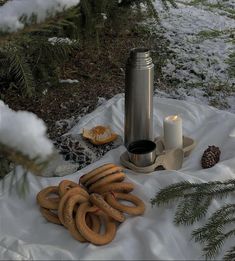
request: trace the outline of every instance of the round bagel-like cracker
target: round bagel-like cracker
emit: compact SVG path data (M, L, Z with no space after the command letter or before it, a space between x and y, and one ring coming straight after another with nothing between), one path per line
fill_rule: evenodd
M87 200L89 199L89 195L84 189L79 186L72 188L66 192L62 198L61 198L58 209L58 215L60 220L63 225L65 225L64 220L64 207L66 203L66 202L69 198L70 197L74 195L78 195L78 194L83 196L83 197L87 198Z
M40 206L40 211L43 217L48 221L55 224L62 225L58 217L55 213L52 212L48 209L41 207Z
M119 222L124 222L125 220L125 216L119 211L110 206L104 199L101 195L94 193L90 195L89 199L91 203L92 203L100 209L109 216L113 218L115 220Z
M119 182L123 181L125 178L125 174L121 172L117 173L115 173L111 175L109 175L99 180L95 183L90 186L88 190L90 194L91 193L94 192L96 189L101 187L105 186L110 183Z
M86 222L89 228L95 232L95 233L99 233L100 231L101 226L101 222L98 216L94 214L90 213L88 213L86 217ZM71 235L77 240L83 243L84 242L88 242L80 233L76 225L75 228L69 227L68 229Z
M139 198L136 196L135 196L132 194L118 193L114 192L106 195L106 201L114 208L130 215L141 215L144 213L145 209L145 205L143 201ZM118 202L119 199L133 203L136 206L129 206L122 204Z
M75 227L75 224L73 215L75 206L79 205L84 202L88 201L88 199L82 195L80 194L76 194L71 196L67 199L67 200L64 206L63 211L63 219L65 227L69 227L70 226Z
M99 180L109 175L113 175L112 174L121 172L123 169L122 167L116 166L114 167L113 167L105 171L99 173L91 178L85 183L85 187L87 187L93 184Z
M105 164L87 173L80 177L79 182L80 184L85 185L85 184L88 180L94 176L95 176L99 173L107 170L111 168L117 166L111 163L106 163L108 164Z
M80 185L72 181L68 180L62 180L59 184L59 193L61 197L69 190L72 188L79 186Z
M134 185L132 183L124 182L113 182L115 183L110 183L104 186L101 186L95 189L94 189L93 193L104 194L111 191L116 192L120 192L127 193L131 192L134 188Z
M74 207L78 204L80 204L87 201L87 198L79 194L77 194L69 197L64 206L63 211L64 226L68 229L71 235L76 239L81 242L85 242L87 241L79 232L76 226L73 215L74 209Z
M58 186L49 186L40 191L37 195L36 199L38 204L42 207L48 209L57 210L59 205L60 198L59 197L59 193ZM57 195L57 197L49 197L53 195Z
M115 237L117 228L116 227L115 221L111 219L102 211L100 211L96 212L97 208L97 207L93 206L93 207L87 202L81 204L77 212L76 217L76 224L78 229L82 236L88 240L90 242L96 245L104 245L110 243L114 238ZM86 222L86 216L88 212L93 212L93 214L101 216L103 218L105 226L105 230L104 234L101 234L96 232L89 228Z

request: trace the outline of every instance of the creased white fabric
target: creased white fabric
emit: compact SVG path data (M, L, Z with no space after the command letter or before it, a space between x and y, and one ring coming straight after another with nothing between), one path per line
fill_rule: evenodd
M128 217L126 221L119 226L115 239L107 246L96 246L87 243L82 244L74 240L65 228L46 222L41 216L35 201L36 193L45 186L58 184L64 178L77 181L81 175L107 162L119 163L119 156L126 149L122 146L109 152L99 161L75 173L65 177L37 179L33 176L29 175L30 192L25 199L20 199L14 188L10 196L7 190L10 180L10 175L5 182L5 190L0 193L0 259L29 260L44 259L69 260L109 260L113 259L120 260L144 260L148 259L161 260L194 260L203 259L200 245L191 240L191 230L205 224L205 218L190 227L178 226L173 225L173 218L176 205L174 204L159 208L152 208L149 202L156 192L168 185L179 181L188 180L192 182L201 182L215 180L223 180L235 178L235 115L209 107L182 101L154 98L154 116L155 136L161 135L163 118L167 115L180 114L183 119L183 127L184 135L189 136L197 140L197 145L190 157L185 159L183 167L180 171L159 171L149 174L136 174L129 170L125 171L129 180L137 185L133 193L144 199L147 208L144 216ZM88 128L100 124L109 124L118 134L123 135L124 103L123 95L117 95L90 114L86 116L72 129L70 133L79 133L84 127ZM200 166L200 158L207 146L215 144L221 148L221 161L211 169L203 170ZM209 209L207 217L226 202L234 202L235 197L231 196L226 199L214 201ZM217 259L222 259L223 251L234 244L232 239L226 243Z

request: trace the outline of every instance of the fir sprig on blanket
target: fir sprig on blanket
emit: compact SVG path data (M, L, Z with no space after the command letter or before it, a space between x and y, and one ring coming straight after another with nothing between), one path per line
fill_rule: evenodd
M213 199L222 199L235 191L235 180L228 180L223 182L219 181L204 183L192 183L185 181L171 185L161 190L157 193L155 197L151 199L151 204L159 206L168 204L174 201L178 201L178 203L174 219L174 223L177 225L190 225L199 220L206 215L208 209ZM226 224L235 225L235 204L230 204L224 206L212 214L212 215L204 226L193 231L192 236L196 242L200 242L203 246L203 252L206 259L212 258L217 254L224 243L227 239L235 236L235 229L227 230ZM225 260L235 260L235 246L228 251L224 257Z

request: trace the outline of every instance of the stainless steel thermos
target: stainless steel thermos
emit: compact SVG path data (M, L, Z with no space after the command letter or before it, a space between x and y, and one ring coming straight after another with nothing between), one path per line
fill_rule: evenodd
M124 130L125 134L124 143L127 148L132 141L144 140L149 140L153 141L153 91L154 69L154 65L150 56L150 51L145 48L136 48L131 50L126 66L125 85L125 125Z

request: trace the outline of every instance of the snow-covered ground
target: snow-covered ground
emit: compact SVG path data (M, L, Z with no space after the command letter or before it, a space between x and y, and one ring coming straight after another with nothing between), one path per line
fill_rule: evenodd
M160 18L161 27L160 31L169 42L168 49L169 50L166 62L162 69L163 78L171 88L157 89L155 94L159 96L190 100L205 104L209 104L224 109L235 112L235 37L235 0L176 0L177 8L170 6L167 11L163 6L161 0L155 0L155 6ZM0 29L14 31L23 27L24 25L21 20L23 14L29 15L36 14L39 21L45 19L47 15L60 10L65 7L69 7L78 3L80 0L55 0L51 1L37 0L31 0L29 5L29 0L13 0L8 2L0 8ZM59 39L55 37L48 39L52 44ZM74 83L78 80L69 80L70 83ZM70 41L70 39L63 39L63 41ZM160 25L156 25L157 31ZM61 80L61 83L68 81Z
M170 7L169 10L164 9L160 0L156 0L155 5L160 18L161 26L163 27L164 35L169 40L169 56L164 67L162 68L163 76L174 88L170 88L169 91L163 92L156 91L157 94L166 97L191 100L205 104L208 104L235 112L235 108L234 104L235 98L234 94L235 88L235 65L232 70L228 60L235 52L235 17L234 0L176 0L178 8Z

